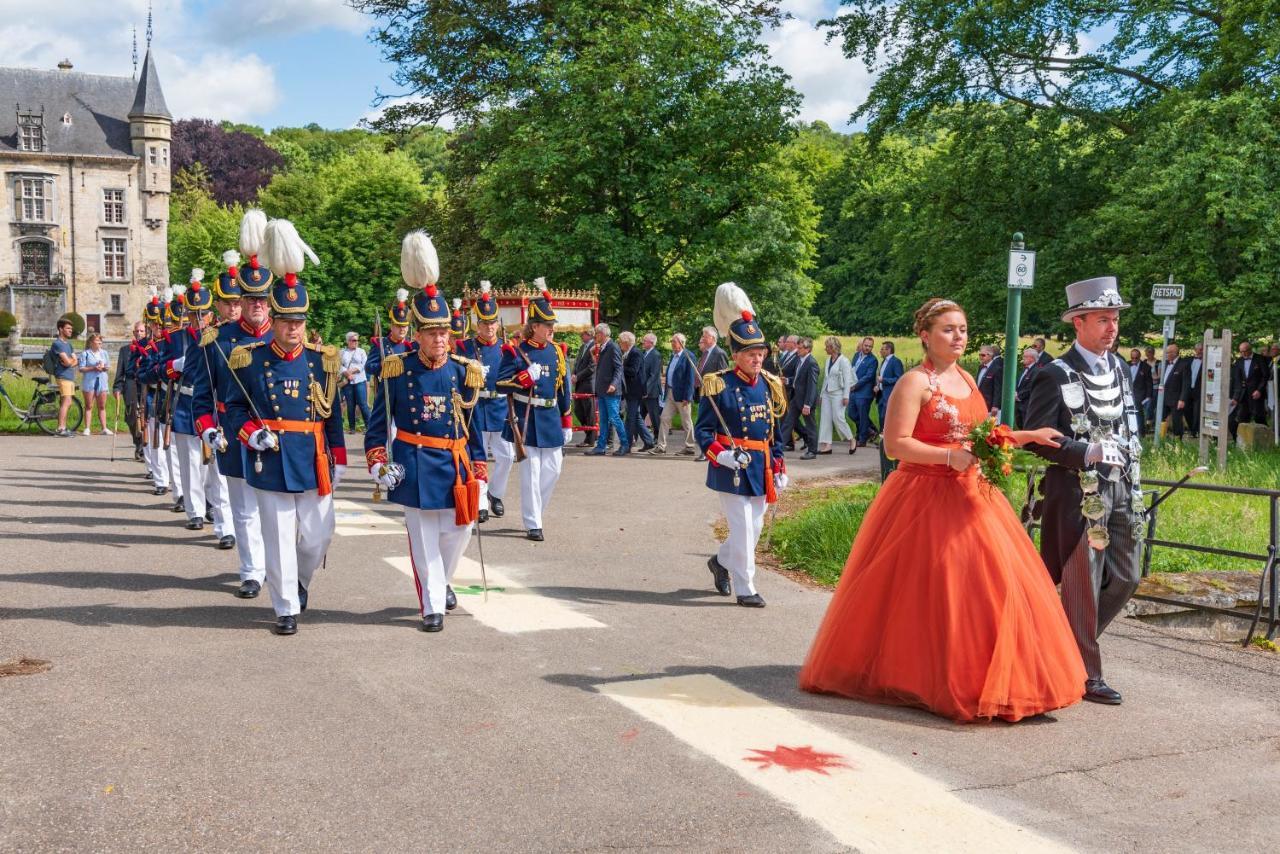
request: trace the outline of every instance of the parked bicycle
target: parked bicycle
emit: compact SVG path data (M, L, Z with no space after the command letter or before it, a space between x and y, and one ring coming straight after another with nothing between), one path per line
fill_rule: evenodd
M5 375L11 375L19 379L26 379L18 370L6 367L0 375L0 398L19 420L21 425L33 423L46 434L53 435L57 430L60 405L60 396L56 388L50 388L51 378L44 376L33 377L29 380L36 385L28 406L24 409L18 406L11 395L9 386L13 382L5 383ZM68 411L66 427L73 432L79 430L83 421L84 409L82 401L77 397L73 397Z

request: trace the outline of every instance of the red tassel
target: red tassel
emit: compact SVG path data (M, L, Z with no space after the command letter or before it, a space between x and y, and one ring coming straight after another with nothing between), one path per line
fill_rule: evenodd
M296 273L286 273L285 276L285 282L288 287L295 287L297 283L297 278L298 278Z
M227 270L228 275L233 279L238 278L238 268L235 266L230 266Z
M190 285L190 290L194 293L200 290L201 283L197 280L193 280Z
M259 263L257 254L251 255L249 260L251 269L255 270L259 269Z
M747 310L742 310L742 316L745 321L750 322L753 320L753 315L751 311Z

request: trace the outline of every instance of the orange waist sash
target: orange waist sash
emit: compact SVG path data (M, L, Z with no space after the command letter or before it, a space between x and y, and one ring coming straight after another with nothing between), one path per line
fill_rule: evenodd
M772 472L771 443L765 440L759 440L743 438L736 438L721 434L716 434L716 441L727 447L739 447L749 451L758 451L763 452L765 459L765 492L767 503L771 504L776 503L778 498Z
M325 450L324 422L282 419L268 419L263 421L264 426L276 432L308 433L314 436L315 450L315 467L319 496L330 495L332 490L328 457Z

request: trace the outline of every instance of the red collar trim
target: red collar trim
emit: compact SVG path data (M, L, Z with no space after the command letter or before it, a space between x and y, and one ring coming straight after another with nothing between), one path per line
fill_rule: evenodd
M298 357L304 349L304 345L298 345L296 349L291 352L287 352L282 349L277 342L273 340L270 346L273 353L286 361L290 361Z
M260 338L266 333L270 326L270 320L263 323L261 327L255 329L247 324L242 318L239 322L240 327L247 333L255 337Z
M749 377L736 367L733 372L744 382L753 387L759 379L759 375L753 378Z
M547 345L544 343L539 343L531 339L529 339L523 342L536 349L544 349Z

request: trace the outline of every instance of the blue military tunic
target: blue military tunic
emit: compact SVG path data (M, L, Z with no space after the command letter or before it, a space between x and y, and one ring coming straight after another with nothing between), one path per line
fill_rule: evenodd
M384 349L386 356L398 355L414 350L417 344L407 337L396 343L386 336L371 339L365 367L366 376L372 379L379 378L381 374Z
M172 370L171 366L174 359L184 356L188 344L192 339L186 327L165 331L155 343L157 349L149 355L140 371L140 375L144 383L151 384L156 387L154 415L160 423L168 423L170 413L173 418L173 431L191 435L194 427L189 409L182 415L178 403L181 387L181 374ZM169 385L173 386L174 402L169 402Z
M571 394L567 381L566 357L562 348L557 344L539 345L531 341L523 341L516 345L504 345L496 387L501 392L514 394L515 414L525 446L541 448L558 448L564 445L563 430L572 426L570 410ZM531 363L542 365L542 373L537 381L526 387L529 377L527 370ZM504 420L503 439L515 441L510 422Z
M771 491L772 474L783 469L783 441L774 421L780 416L781 381L763 372L752 383L734 368L704 376L703 393L695 428L696 441L708 458L707 486L716 491L747 496L767 496ZM769 445L771 471L766 470L765 450L748 448L751 459L749 465L739 473L738 486L734 486L733 469L721 466L713 462L718 451L730 449L731 445L717 438L725 432L708 397L712 398L728 426L733 439Z
M319 466L346 465L346 451L339 410L333 403L340 369L336 351L331 347L318 347L309 344L287 353L274 341L259 341L236 347L230 355L230 365L252 399L252 407L239 386L233 382L225 391L226 414L224 429L245 444L245 477L250 486L266 491L295 493L319 489L320 484ZM257 415L269 420L266 425L276 433L280 446L278 450L259 452L247 447L249 438L261 425ZM323 422L321 449L325 456L318 459L315 435L274 427L271 422L277 420ZM257 472L252 461L262 459L262 472Z
M388 397L396 434L392 447L392 461L404 467L404 479L389 495L391 501L411 508L437 510L455 507L453 488L456 482L468 483L472 478L463 463L460 467L451 450L417 445L405 437L421 436L444 440L465 439L466 456L473 462L486 461L482 438L478 430L468 428L469 408L477 399L476 393L481 382L479 364L451 355L441 367L429 368L415 351L403 356L390 356L384 361L381 381L365 436L366 463L370 466L386 461L387 421L384 394Z
M268 322L259 330L254 330L242 321L224 324L217 328L215 340L190 352L184 367L184 375L190 377L193 390L192 409L195 416L195 434L200 435L224 420L227 389L234 385L228 366L228 360L233 349L238 346L259 341L270 342L272 335ZM218 465L220 473L229 477L244 478L244 448L241 442L234 441L236 431L223 429L228 442L227 449L218 453ZM222 357L211 351L214 346L222 351Z
M497 386L503 354L502 344L496 339L487 344L474 337L458 342L457 349L460 355L478 362L486 368L484 388L479 391L480 399L472 413L471 423L473 429L486 432L498 432L503 430L508 414L508 406L505 396L499 392Z

